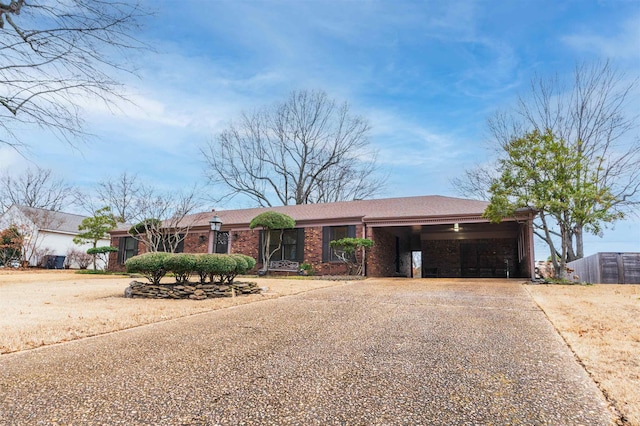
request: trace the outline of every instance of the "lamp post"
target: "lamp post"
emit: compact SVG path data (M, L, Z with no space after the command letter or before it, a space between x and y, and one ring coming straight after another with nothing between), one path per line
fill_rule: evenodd
M215 253L216 248L217 244L217 232L220 231L222 223L221 219L216 215L209 221L210 227L210 242L209 253Z

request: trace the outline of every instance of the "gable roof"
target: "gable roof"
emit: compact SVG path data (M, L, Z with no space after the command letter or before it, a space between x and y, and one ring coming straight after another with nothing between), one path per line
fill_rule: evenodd
M76 234L80 233L78 227L87 216L80 215L25 206L13 205L7 211L5 214L10 214L10 210L14 208L20 212L25 217L33 222L33 218L38 218L41 222L40 230Z
M254 217L265 211L274 211L286 214L291 217L297 222L320 222L342 220L357 220L367 223L381 220L423 218L477 216L482 215L489 203L485 201L474 200L433 195L429 196L402 197L382 199L347 201L318 204L311 204L215 211L199 213L185 217L184 223L192 222L192 226L209 226L209 220L216 214L223 223L223 227L231 226L247 226Z

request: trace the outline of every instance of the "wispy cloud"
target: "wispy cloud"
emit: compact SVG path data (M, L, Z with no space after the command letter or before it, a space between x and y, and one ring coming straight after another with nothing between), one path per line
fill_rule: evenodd
M600 31L593 30L600 27L593 27L576 33L564 35L561 40L570 47L582 53L590 53L613 59L622 60L632 60L637 62L640 58L640 13L622 21L618 31L612 34L604 34Z

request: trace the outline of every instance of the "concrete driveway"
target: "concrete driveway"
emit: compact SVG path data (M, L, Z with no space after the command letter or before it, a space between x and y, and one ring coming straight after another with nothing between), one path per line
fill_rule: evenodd
M229 424L443 425L512 424L543 425L606 425L612 420L605 399L544 316L516 281L491 281L369 280L251 304L74 342L0 357L0 424L57 424L190 425Z

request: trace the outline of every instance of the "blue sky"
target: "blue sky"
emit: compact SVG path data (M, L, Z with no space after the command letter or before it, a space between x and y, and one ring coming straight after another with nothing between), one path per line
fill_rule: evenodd
M518 93L526 93L531 76L569 75L577 62L610 59L616 67L631 77L640 75L640 0L599 1L496 1L189 1L148 0L147 6L156 12L138 36L155 48L137 57L133 64L139 68L138 77L123 75L124 89L134 104L124 104L114 112L95 102L85 105L87 130L96 135L74 149L37 130L26 135L32 147L27 159L0 147L0 168L18 172L33 164L53 169L59 176L86 188L107 177L130 171L161 188L176 189L205 183L199 148L241 113L283 99L293 89L320 89L339 100L349 102L353 112L367 117L372 125L371 144L380 151L379 164L389 178L381 197L439 194L457 196L449 180L476 164L490 161L486 118L496 111L514 104ZM640 219L633 217L606 231L603 238L587 237L585 247L586 254L602 251L640 251ZM248 201L237 198L227 205L206 207L228 208L249 207ZM635 107L640 111L640 95L635 93Z

